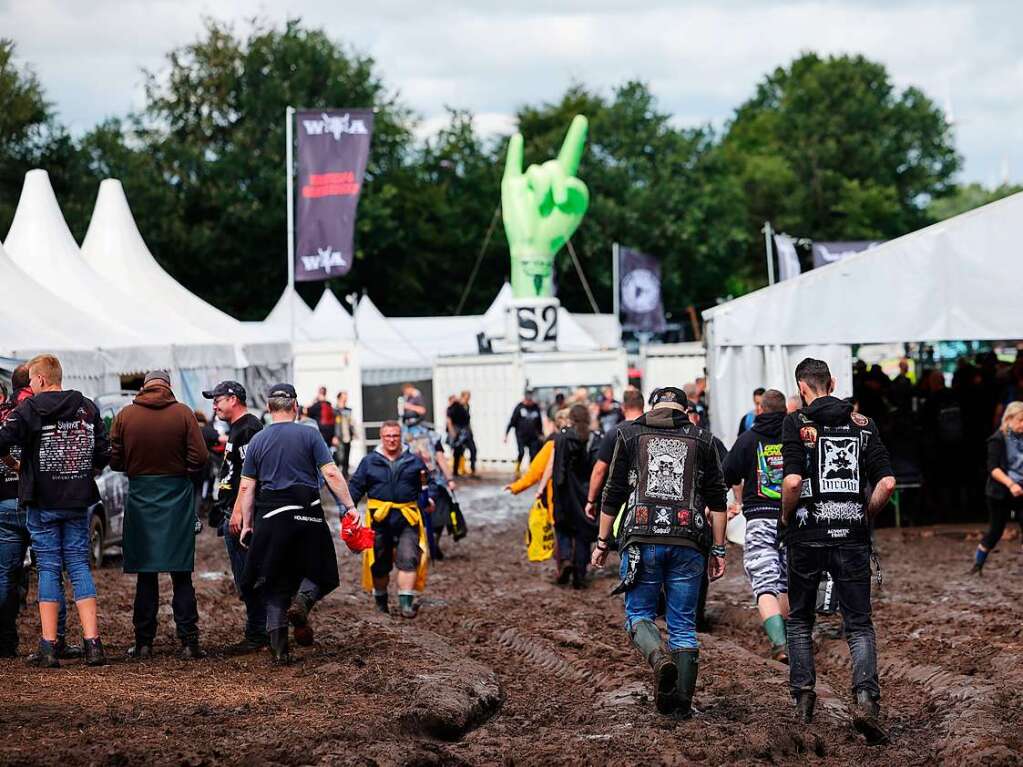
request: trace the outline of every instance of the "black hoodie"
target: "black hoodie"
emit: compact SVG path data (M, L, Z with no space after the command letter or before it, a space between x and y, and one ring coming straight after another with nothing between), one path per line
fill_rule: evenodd
M783 423L782 435L785 476L796 475L802 478L802 490L794 517L789 522L785 540L789 543L836 544L847 542L859 543L869 540L869 521L866 517L865 508L869 488L892 473L888 453L879 436L876 423L861 414L852 412L852 404L830 396L818 398L802 410L787 416Z
M14 447L22 447L19 495L22 504L44 508L61 509L85 508L100 500L94 474L109 462L110 448L105 427L96 405L76 390L51 392L42 392L21 403L0 427L0 455L6 455Z
M722 465L726 485L733 486L743 483L742 502L743 512L747 520L761 518L778 519L781 507L781 487L783 475L782 426L786 414L782 412L771 412L758 415L750 429L740 434Z

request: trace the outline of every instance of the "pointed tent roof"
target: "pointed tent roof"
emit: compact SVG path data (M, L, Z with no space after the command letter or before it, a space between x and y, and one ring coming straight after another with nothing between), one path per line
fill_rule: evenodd
M309 338L313 340L353 340L355 336L355 324L352 317L329 288L325 287L320 299L303 329Z
M417 349L414 344L395 328L372 302L368 295L364 295L358 302L354 316L355 326L360 347L360 358L364 368L428 367L433 363Z
M294 305L294 318L296 327L304 325L312 315L312 310L290 284L284 290L273 308L263 321L269 325L289 325L291 321L291 306Z
M119 179L106 179L101 183L91 221L81 249L86 262L104 279L124 292L130 292L149 305L158 306L176 318L179 323L189 323L218 339L238 339L251 335L239 321L193 294L160 267L146 245L138 229Z
M6 350L51 348L64 349L91 349L102 345L131 344L134 339L125 332L72 306L34 280L17 267L4 248L0 245L0 285L4 286L3 314L19 319L0 325L0 345Z
M148 305L131 293L116 289L87 265L66 224L46 171L37 169L27 173L15 215L6 240L6 250L19 268L78 309L134 337L139 345L179 344L213 342L212 337L185 323L173 323L170 317L162 316L157 307ZM100 337L94 342L100 345L109 345L107 339Z

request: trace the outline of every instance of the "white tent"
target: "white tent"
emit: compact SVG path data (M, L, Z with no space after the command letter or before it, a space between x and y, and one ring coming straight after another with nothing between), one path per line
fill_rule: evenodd
M254 326L261 325L268 330L272 328L274 332L283 332L285 337L290 337L293 322L296 336L298 336L304 332L304 327L312 315L312 311L298 293L289 284L284 290L273 308L262 323L250 323Z
M839 382L838 394L850 395L852 344L960 340L1023 339L1023 321L1014 312L1023 282L1019 269L1019 251L1023 233L1023 192L891 241L837 262L705 311L713 427L726 442L734 438L740 416L749 409L753 388L764 385L794 394L793 366L806 355L827 360Z
M374 385L396 383L408 380L419 380L432 377L432 361L418 350L415 343L396 329L380 311L368 296L363 296L358 302L354 315L354 320L359 347L359 357L362 369L363 385Z
M355 324L352 317L329 288L325 287L320 299L304 324L303 329L307 337L312 340L355 340Z

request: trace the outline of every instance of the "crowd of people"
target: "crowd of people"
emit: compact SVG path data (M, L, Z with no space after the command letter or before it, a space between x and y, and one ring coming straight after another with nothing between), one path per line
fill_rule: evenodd
M816 701L812 634L820 585L832 580L852 661L853 724L873 744L887 740L880 718L876 641L871 615L872 524L895 490L897 476L886 445L899 400L919 389L905 373L885 388L873 371L858 371L859 396L838 400L828 365L808 357L793 371L799 402L779 391L759 389L730 452L712 433L707 418L705 381L656 388L647 399L633 386L618 401L610 388L559 393L545 409L527 389L506 424L529 468L504 488L515 495L531 489L553 519L556 584L586 589L589 567L605 567L610 550L618 550L626 632L653 672L654 703L664 715L689 716L700 665L697 635L709 584L725 573L727 525L742 515L743 565L773 659L789 664L790 690L801 720L811 722ZM391 613L391 575L396 572L397 615L416 618L431 562L442 560L441 535L465 536L455 480L466 452L474 475L476 460L469 391L450 398L446 414L449 463L442 435L427 422L425 401L414 385L405 386L397 417L380 426L380 442L347 477L350 444L358 430L343 392L330 404L325 389L304 409L290 383L269 387L266 423L248 410L244 386L225 380L204 394L227 429L209 523L220 536L247 616L236 651L269 650L274 664L291 662L290 637L301 646L313 643L312 611L339 583L337 560L321 497L323 487L337 500L344 540L362 556L362 584L382 613ZM13 657L17 650L15 572L31 542L39 572L40 641L28 662L50 668L80 652L90 666L106 663L88 557L87 509L98 500L94 474L108 464L128 477L122 568L136 577L131 659L151 658L157 628L159 572L171 574L172 608L183 659L204 658L192 572L196 548L195 480L209 461L208 444L195 413L175 399L167 372L151 371L133 402L117 414L108 432L95 404L78 392L63 390L60 362L43 354L14 371L13 392L0 403L0 598L0 654ZM974 568L979 573L1011 515L1023 506L1023 404L1014 399L991 411L999 426L988 439L988 495L993 527L978 549ZM85 642L80 651L65 640L64 574L71 584ZM665 616L666 642L655 620Z

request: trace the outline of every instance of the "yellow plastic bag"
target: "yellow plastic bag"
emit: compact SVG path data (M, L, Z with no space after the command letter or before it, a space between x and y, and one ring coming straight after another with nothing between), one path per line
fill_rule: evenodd
M541 499L535 499L529 513L527 529L525 537L528 559L535 562L548 560L553 556L555 547L555 539L552 513L545 507Z

